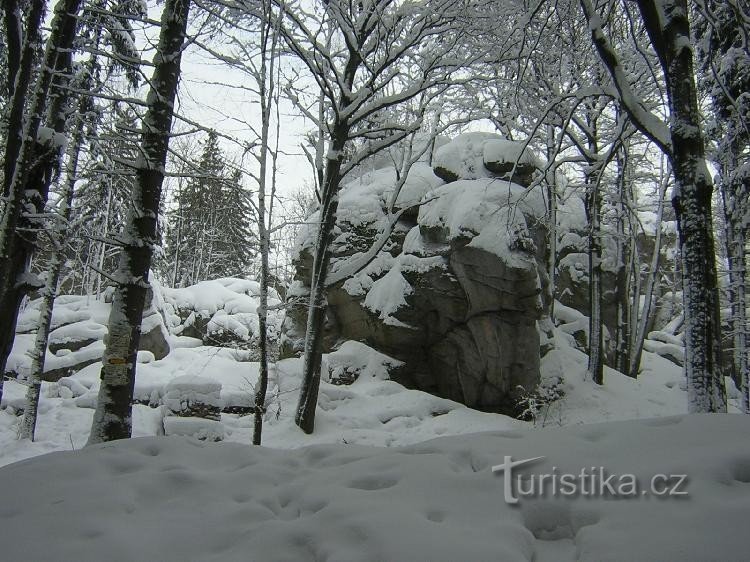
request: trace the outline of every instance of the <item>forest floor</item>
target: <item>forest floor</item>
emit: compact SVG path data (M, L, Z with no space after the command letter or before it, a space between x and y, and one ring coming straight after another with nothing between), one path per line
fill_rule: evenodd
M352 385L336 385L322 381L314 435L304 435L293 423L302 360L290 359L278 362L270 382L271 399L264 426L263 442L266 446L285 449L324 443L340 443L382 446L408 445L443 436L512 429L532 429L685 414L687 401L681 368L656 354L644 352L641 375L636 381L612 369L606 368L604 386L598 386L586 377L587 356L570 345L564 334L558 334L555 348L542 361L543 378L547 381L564 380L558 387L563 397L548 403L536 404L534 421L525 422L501 415L481 412L423 392L408 389L387 379L386 365L388 358L361 344L349 342L338 351L326 356L326 363L334 368L353 368L363 373ZM26 386L13 380L5 382L3 404L10 407L0 411L0 466L52 451L81 449L86 443L97 396L100 364L96 363L57 383L44 383L35 443L15 440L19 418L12 411L23 406ZM239 405L251 405L259 364L236 360L230 350L206 346L180 347L186 338L173 338L171 353L162 360L139 364L135 396L144 402L158 402L166 383L178 376L191 375L209 378L222 384L221 399ZM136 404L133 415L134 436L163 436L162 409ZM222 413L226 441L252 443L253 416Z
M181 436L163 437L162 407L134 406L134 439L85 448L98 386L98 365L89 366L72 377L44 385L36 442L17 441L14 407L23 404L23 384L6 382L5 410L0 411L0 465L0 540L4 559L71 560L374 560L533 560L537 562L655 560L666 561L745 560L745 518L750 509L750 418L738 415L688 416L681 368L657 355L646 352L638 381L607 368L603 388L586 379L586 357L561 333L553 351L543 359L543 376L549 385L563 375L562 398L536 408L536 420L528 422L479 411L387 381L387 357L352 341L325 359L331 373L355 368L361 376L350 386L322 382L314 435L306 436L292 423L302 362L296 359L280 361L271 378L271 402L264 428L264 448L252 447L252 416L221 414L225 441L213 444ZM158 400L166 382L185 374L221 381L223 401L250 404L258 366L235 360L229 349L179 346L187 341L174 337L172 351L165 359L139 364L136 397ZM562 476L577 478L572 494L562 493ZM520 492L532 482L538 486L532 495ZM614 474L614 490L600 484ZM523 461L510 478L508 466ZM635 487L621 488L627 478Z

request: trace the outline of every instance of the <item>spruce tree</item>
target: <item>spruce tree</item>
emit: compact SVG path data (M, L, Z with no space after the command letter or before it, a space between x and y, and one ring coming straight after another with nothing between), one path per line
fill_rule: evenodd
M210 132L205 142L201 158L194 174L178 192L175 197L175 210L169 214L167 242L168 260L173 266L173 284L180 286L192 285L202 280L231 276L248 276L252 255L252 235L250 231L251 207L249 194L243 188L239 171L230 173L215 132Z

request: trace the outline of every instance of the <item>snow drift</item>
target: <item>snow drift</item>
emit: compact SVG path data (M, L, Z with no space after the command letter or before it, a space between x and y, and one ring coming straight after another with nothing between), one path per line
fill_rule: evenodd
M338 444L283 451L230 443L210 444L177 437L135 439L42 456L0 469L0 541L5 559L60 560L249 560L284 561L313 560L348 561L402 560L605 561L659 560L664 561L738 560L746 557L746 517L750 510L750 419L741 415L698 415L533 431L509 431L443 438L394 450ZM646 483L656 474L688 474L687 496L678 498L525 497L514 507L503 502L503 477L490 469L507 455L519 460L544 455L544 459L524 470L525 475L548 473L554 468L574 474L586 467L603 466L611 473L634 475Z

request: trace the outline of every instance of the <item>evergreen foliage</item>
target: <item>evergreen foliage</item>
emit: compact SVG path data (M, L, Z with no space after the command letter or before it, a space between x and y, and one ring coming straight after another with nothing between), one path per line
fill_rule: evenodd
M250 228L252 213L250 194L242 187L240 171L232 171L219 145L216 133L210 132L204 144L202 155L194 173L175 195L175 209L169 213L167 224L167 262L172 265L171 281L174 286L187 286L202 280L233 276L243 277L249 275L254 254L255 238Z

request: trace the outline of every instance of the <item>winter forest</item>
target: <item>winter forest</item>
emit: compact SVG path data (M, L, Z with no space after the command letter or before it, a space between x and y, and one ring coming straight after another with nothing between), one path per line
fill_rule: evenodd
M750 330L747 274L750 226L750 4L743 0L3 0L0 61L0 558L33 560L504 561L750 560L746 531L750 504Z

